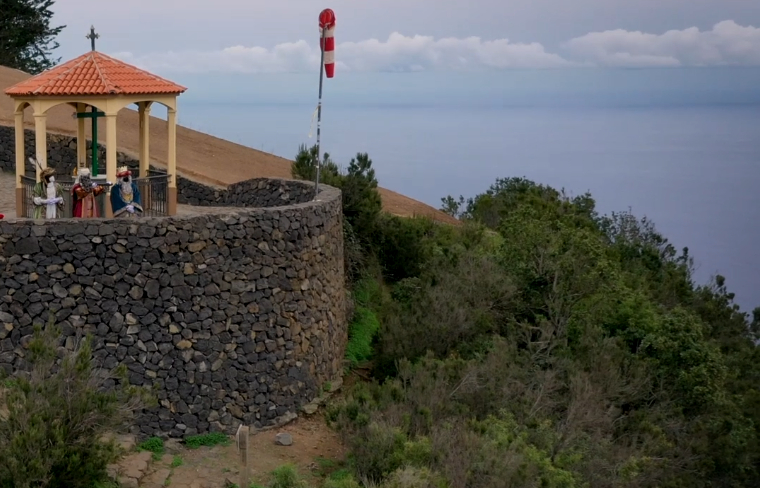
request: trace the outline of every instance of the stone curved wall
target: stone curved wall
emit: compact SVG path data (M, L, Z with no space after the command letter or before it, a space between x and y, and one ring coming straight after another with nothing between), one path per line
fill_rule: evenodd
M323 384L340 376L347 335L343 266L342 217L339 190L323 186L318 200L272 208L216 209L192 216L157 219L113 220L0 221L0 367L11 373L25 368L24 349L36 323L44 324L52 313L63 332L62 345L72 350L79 335L93 334L95 356L107 369L125 363L132 384L154 387L160 405L144 412L133 430L143 436L162 435L177 437L216 430L232 433L241 422L257 427L271 426L318 396ZM308 190L309 183L289 181L288 185ZM270 188L282 188L282 180L272 180Z

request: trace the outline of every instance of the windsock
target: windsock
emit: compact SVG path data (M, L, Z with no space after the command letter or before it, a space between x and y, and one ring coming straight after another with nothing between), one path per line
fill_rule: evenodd
M335 48L334 33L336 20L334 12L330 9L324 9L319 16L320 38L320 46L324 53L324 65L327 78L333 78L334 74L335 62L334 50Z

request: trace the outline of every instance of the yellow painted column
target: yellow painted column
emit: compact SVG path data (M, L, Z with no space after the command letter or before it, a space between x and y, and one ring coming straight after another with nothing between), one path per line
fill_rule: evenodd
M144 178L149 176L149 163L150 133L149 129L150 109L149 102L140 102L139 107L140 137L140 168L139 175Z
M116 131L117 113L106 113L106 171L107 181L116 184L117 159L117 148ZM113 211L110 202L110 190L105 195L106 201L104 206L106 211L105 218L113 218Z
M167 108L167 137L168 141L167 156L167 173L169 176L167 211L168 215L175 215L177 208L177 187L176 158L176 109Z
M21 177L25 174L25 150L24 127L24 113L22 107L21 111L15 112L15 146L16 168L16 217L23 217L25 213L24 203L24 190Z
M77 167L81 168L86 166L87 145L86 141L85 118L77 118ZM86 109L86 105L83 103L77 103L77 113L84 113Z
M34 113L35 125L35 146L36 160L40 163L36 167L36 181L40 182L40 166L45 169L47 166L47 148L46 113Z

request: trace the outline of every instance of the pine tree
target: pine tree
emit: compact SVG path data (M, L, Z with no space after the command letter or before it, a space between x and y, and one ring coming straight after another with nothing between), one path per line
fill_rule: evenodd
M66 26L51 27L50 23L53 15L51 9L55 0L0 0L0 65L18 69L33 74L37 74L50 68L59 62L60 58L51 58L52 51L60 46L54 39Z

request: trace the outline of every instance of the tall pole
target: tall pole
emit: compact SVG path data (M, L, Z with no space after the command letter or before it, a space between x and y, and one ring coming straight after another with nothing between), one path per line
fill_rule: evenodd
M319 86L319 96L317 111L317 117L316 156L316 168L315 191L314 199L316 199L319 192L320 170L321 166L320 162L321 156L320 151L321 121L322 98L324 65L325 47L325 34L327 29L326 26L322 28L322 33L320 46L321 50Z
M98 142L98 123L97 118L98 116L96 107L92 105L91 109L92 113L91 123L92 141L92 176L96 178L99 174L98 153L99 153Z

